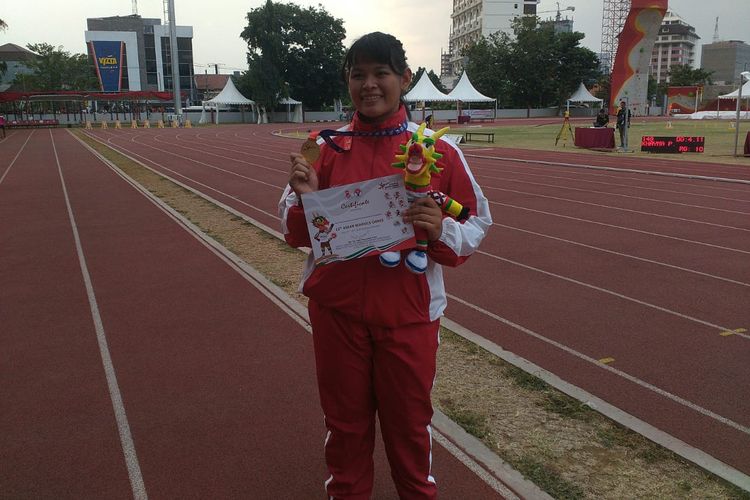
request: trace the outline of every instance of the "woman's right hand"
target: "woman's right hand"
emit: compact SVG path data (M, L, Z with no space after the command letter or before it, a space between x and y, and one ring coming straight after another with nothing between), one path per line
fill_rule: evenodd
M315 170L305 159L300 153L293 153L290 155L291 163L291 168L289 184L296 194L299 196L305 193L316 191L318 190L318 178Z

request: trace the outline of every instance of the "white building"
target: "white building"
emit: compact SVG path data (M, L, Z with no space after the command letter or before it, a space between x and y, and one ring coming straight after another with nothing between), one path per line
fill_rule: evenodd
M505 32L512 35L511 21L520 15L536 15L538 5L540 0L453 0L452 25L449 40L449 67L441 67L441 75L451 74L457 76L461 74L464 63L461 53L464 48L484 37L497 32Z
M652 57L649 69L651 75L658 83L669 82L668 72L673 65L687 65L695 68L695 44L700 38L696 33L694 27L688 24L679 16L673 12L668 11L663 20L652 53Z

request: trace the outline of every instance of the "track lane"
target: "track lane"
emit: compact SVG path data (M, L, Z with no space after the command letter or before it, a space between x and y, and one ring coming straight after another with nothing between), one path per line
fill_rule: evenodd
M0 399L3 403L0 418L0 480L4 496L20 498L133 498L98 347L94 323L88 301L49 131L35 131L27 135L28 145L21 153L16 164L0 186L0 274L3 283L0 287L0 380Z
M279 498L309 498L322 492L323 471L321 450L324 433L314 381L310 337L294 320L279 311L241 276L91 155L86 155L72 137L60 137L61 161L68 166L72 202L81 222L81 240L88 250L92 279L97 285L103 318L108 323L111 349L125 398L146 486L153 497L174 496ZM435 470L444 495L460 496L462 491L477 491L477 498L496 498L496 494L440 446L435 446ZM378 495L391 498L394 494L382 453L378 455Z
M699 319L705 315L717 325L740 328L749 320L740 305L748 296L740 287L749 281L742 265L747 250L746 223L742 214L722 213L722 217L704 216L709 210L694 207L692 215L682 216L683 205L673 205L664 213L662 203L650 192L640 198L654 198L650 210L638 209L641 200L630 200L632 208L616 206L608 201L610 209L593 196L607 199L607 194L581 193L591 200L585 204L570 195L541 197L502 187L496 192L483 174L499 161L469 158L478 180L491 200L493 215L500 206L502 211L496 221L547 235L600 245L613 251L655 259L673 267L654 272L654 265L613 254L603 257L580 245L577 251L570 250L569 243L557 241L564 249L543 242L546 238L512 230L491 231L483 248L504 258L513 257L519 260L600 286L612 277L616 289L668 307ZM557 315L557 324L568 324L567 331L561 331L550 318L552 328L540 326L544 334L580 348L594 358L612 350L620 368L688 399L707 398L697 402L733 417L742 416L746 406L737 396L739 388L728 385L723 377L748 378L738 365L743 349L724 349L729 343L718 343L718 349L706 348L704 335L678 337L674 332L716 332L711 328L672 314L635 307L633 303L588 289L582 294L580 285L555 283L551 288L550 302L537 302L541 307L534 309L512 300L519 289L544 289L560 279L531 270L513 271L512 287L488 279L487 267L475 274L468 271L471 263L481 259L477 256L460 269L448 272L451 292L471 303L480 303L476 285L482 282L481 297L511 297L510 313L521 312L518 323L525 326L527 317ZM745 186L678 178L645 176L637 174L544 166L558 176L561 170L586 179L621 178L626 182L668 190L678 185L686 194L668 196L670 201L692 205L691 194L706 194L699 204L714 203L708 196L730 196L736 200L718 200L716 208L722 208L724 202L740 205L737 211L743 211L743 199L750 199L750 191ZM238 147L260 140L263 157L275 150L281 159L299 142L263 136L269 128L251 127L252 133L223 131L215 135L224 143L231 134L237 134ZM700 362L712 367L710 380L699 380L691 370L691 352L700 352ZM696 413L670 401L667 406L683 416L677 419L684 428L695 429L690 420ZM635 402L621 399L615 392L612 401L633 409L636 415L647 419L655 417ZM253 201L271 214L279 197L260 193ZM705 442L712 453L719 449L697 432L680 434L688 443ZM721 455L735 465L750 471L748 456L731 457L733 452L724 450ZM542 355L532 351L527 358L555 372L558 367L545 362ZM710 428L715 432L733 435L724 425L702 415L712 421ZM566 305L570 296L582 302L567 308L552 302L560 296ZM727 279L723 281L685 272L688 268ZM629 195L637 186L615 186L610 189ZM687 282L703 289L695 296L683 289ZM673 357L674 346L684 346L686 352ZM222 185L227 181L204 179L205 184ZM608 304L615 316L605 316L603 304ZM640 318L657 316L643 328ZM675 425L659 419L671 433ZM459 293L458 283L473 285ZM545 254L561 256L545 263ZM602 386L596 388L607 395L609 386ZM636 385L630 393L635 394L644 387ZM520 171L527 164L517 164L514 168ZM700 338L696 345L685 339ZM644 401L657 396L643 394ZM528 262L524 254L524 245L529 253ZM529 167L537 175L541 168ZM276 227L272 217L266 224ZM743 338L730 335L731 342ZM705 304L700 297L712 299ZM645 283L635 284L636 277ZM447 314L453 319L451 306ZM722 438L731 443L732 436ZM180 137L189 137L184 130ZM730 297L725 304L722 297Z

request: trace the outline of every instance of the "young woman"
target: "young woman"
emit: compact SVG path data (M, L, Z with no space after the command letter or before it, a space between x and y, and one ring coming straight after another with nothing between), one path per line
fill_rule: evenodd
M444 156L437 163L444 170L432 176L431 185L469 207L471 215L460 223L444 215L431 197L417 199L405 213L404 220L426 231L429 240L427 273L414 275L402 264L394 268L383 267L377 256L314 267L311 254L300 288L309 300L319 393L326 424L325 455L330 476L324 484L330 498L369 499L372 491L375 418L377 412L393 479L401 499L436 498L437 492L431 469L431 418L433 413L430 394L435 376L439 321L446 304L441 265L457 266L477 249L491 223L488 203L470 171L460 150L450 142L438 139L435 149ZM328 137L327 142L320 140L320 157L311 165L299 154L292 154L289 183L279 203L283 234L292 247L311 247L311 243L300 201L303 193L399 173L391 165L400 145L406 143L418 126L409 122L401 98L412 78L400 40L376 31L356 40L346 55L342 73L356 111L350 124Z

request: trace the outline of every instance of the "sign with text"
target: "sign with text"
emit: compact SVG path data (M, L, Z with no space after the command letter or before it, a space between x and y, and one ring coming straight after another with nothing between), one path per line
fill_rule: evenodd
M92 55L102 91L107 92L119 92L121 88L124 46L124 42L120 41L89 41Z
M705 137L701 136L678 136L674 137L658 136L643 136L641 143L641 151L656 153L704 153Z
M396 174L384 177L303 194L302 200L316 265L374 255L387 251L401 250L415 246L413 226L402 221L403 212L409 207L402 174Z

